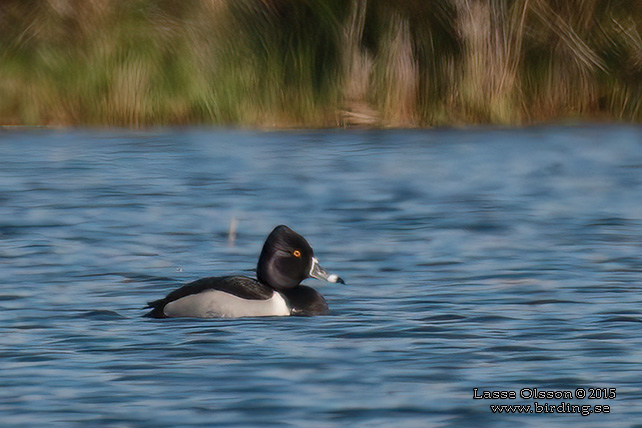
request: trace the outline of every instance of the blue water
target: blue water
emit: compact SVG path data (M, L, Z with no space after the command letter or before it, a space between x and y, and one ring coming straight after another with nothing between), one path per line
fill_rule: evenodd
M2 427L204 427L229 426L356 427L437 427L642 426L642 126L578 126L501 130L230 132L192 129L139 132L116 130L0 131L0 419ZM307 238L325 269L343 276L348 285L306 281L325 295L331 309L330 316L207 320L142 318L144 303L199 277L235 273L250 274L266 235L277 224L287 224ZM473 399L473 390L506 390L572 391L615 387L616 399ZM493 414L490 404L532 404L610 405L608 414ZM228 230L233 219L238 222L236 239L229 243Z

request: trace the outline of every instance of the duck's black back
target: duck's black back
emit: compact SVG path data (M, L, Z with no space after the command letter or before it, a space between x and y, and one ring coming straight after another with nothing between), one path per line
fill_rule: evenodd
M183 286L169 293L165 298L147 303L153 309L144 316L154 318L166 318L164 311L164 307L169 303L190 295L197 294L209 290L218 290L238 297L243 299L254 300L266 300L272 297L274 290L252 278L241 276L225 276L221 277L210 277L197 280Z

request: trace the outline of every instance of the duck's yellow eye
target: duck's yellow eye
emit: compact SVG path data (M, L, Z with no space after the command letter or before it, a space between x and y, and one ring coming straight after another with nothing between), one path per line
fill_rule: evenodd
M296 257L299 258L301 257L301 252L298 250L294 250L292 254Z

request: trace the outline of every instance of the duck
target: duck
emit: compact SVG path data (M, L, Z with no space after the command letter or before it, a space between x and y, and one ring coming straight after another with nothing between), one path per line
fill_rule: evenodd
M300 283L307 278L313 278L333 283L345 284L344 280L335 274L329 274L320 264L307 240L286 225L279 225L272 230L262 248L256 268L256 278L238 275L202 278L189 283L171 292L164 298L149 302L145 309L152 308L145 316L151 318L173 318L180 317L203 318L229 318L275 316L307 316L324 315L329 313L329 307L323 296L311 287Z

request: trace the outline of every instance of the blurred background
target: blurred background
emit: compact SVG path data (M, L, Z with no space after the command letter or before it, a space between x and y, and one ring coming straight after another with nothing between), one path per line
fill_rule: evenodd
M138 126L169 124L217 124L267 127L361 125L394 126L425 126L475 123L522 124L563 118L636 121L641 118L642 82L642 1L592 0L445 0L441 1L321 0L193 0L178 2L163 0L4 0L0 6L0 124L41 125L105 125Z

